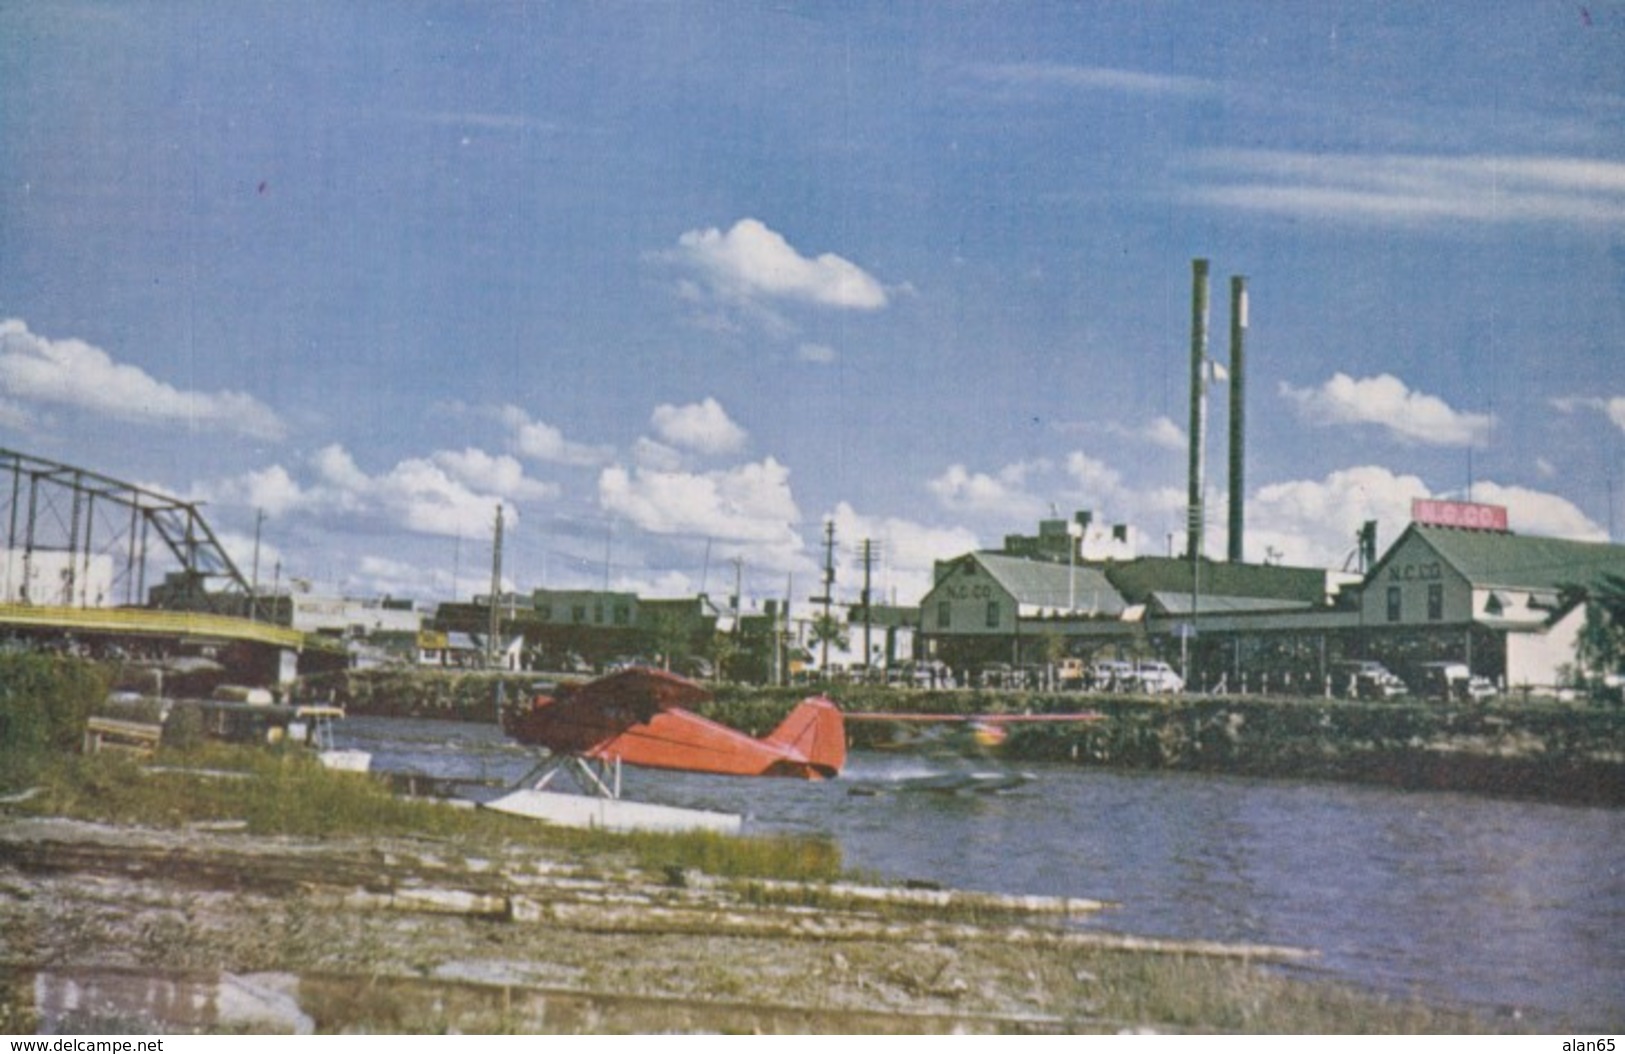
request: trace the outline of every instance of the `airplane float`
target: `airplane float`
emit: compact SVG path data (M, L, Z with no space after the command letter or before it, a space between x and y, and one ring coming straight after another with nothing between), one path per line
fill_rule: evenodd
M505 732L519 743L546 749L550 756L528 773L511 792L484 805L489 808L567 825L630 829L703 829L737 832L742 822L738 815L624 801L619 793L621 765L707 774L823 780L837 777L847 758L843 714L833 702L819 695L800 702L776 729L760 740L697 715L688 708L711 698L707 688L660 669L630 668L578 686L564 686L534 698L528 707L502 715ZM569 773L584 794L552 793L547 788L559 773Z
M892 744L877 749L897 749L945 758L983 758L993 756L1009 737L1011 725L1092 723L1103 719L1103 715L1092 712L1057 714L986 714L855 712L844 715L848 722L898 725L899 734ZM959 765L948 771L888 780L864 780L853 785L848 793L867 797L893 791L920 791L943 794L994 793L1015 789L1035 780L1034 775L1001 769L982 771ZM930 726L922 732L914 731L920 726Z

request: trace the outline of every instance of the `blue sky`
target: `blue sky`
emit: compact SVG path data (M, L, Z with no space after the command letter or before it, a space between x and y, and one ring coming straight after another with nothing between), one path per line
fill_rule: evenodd
M842 597L856 593L853 550L864 537L881 543L880 586L908 603L928 585L931 561L1031 529L1052 507L1133 525L1142 552L1163 552L1184 521L1190 259L1213 261L1212 354L1228 354L1228 277L1249 278L1248 557L1339 566L1367 517L1394 539L1415 496L1467 496L1509 505L1515 531L1603 539L1625 507L1625 4L1605 3L719 4L69 3L0 2L0 444L208 502L208 518L245 565L262 512L262 565L348 591L442 599L486 588L494 507L505 507L507 583L522 589L611 585L659 595L730 591L737 558L748 595L816 592L823 520L836 520ZM1208 551L1224 553L1225 393L1211 405Z

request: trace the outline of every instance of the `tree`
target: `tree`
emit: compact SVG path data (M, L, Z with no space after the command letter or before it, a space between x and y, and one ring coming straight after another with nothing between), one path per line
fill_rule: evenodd
M661 657L665 669L670 670L674 662L679 663L688 656L690 649L690 623L678 611L662 610L654 614L649 631L649 639L655 652Z
M712 635L710 646L710 657L714 665L714 675L719 680L729 680L735 671L734 666L742 651L738 638L733 633L717 632Z
M827 649L832 646L839 650L846 650L850 644L845 625L829 614L823 614L815 617L810 630L811 641L820 646L827 674Z
M1572 585L1565 585L1560 593L1560 606L1565 609L1574 604L1584 604L1584 622L1577 635L1574 670L1575 680L1579 685L1600 684L1603 677L1619 672L1625 661L1625 576L1606 574L1588 589Z

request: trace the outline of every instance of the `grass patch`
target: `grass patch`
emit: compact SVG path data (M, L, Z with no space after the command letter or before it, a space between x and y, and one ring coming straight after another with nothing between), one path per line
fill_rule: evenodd
M121 755L51 756L34 772L42 793L19 807L30 813L170 829L211 822L241 821L253 835L316 837L432 837L457 842L471 851L494 846L529 847L556 855L614 862L656 872L700 871L723 878L767 878L801 881L828 881L841 877L839 849L829 840L783 836L737 837L705 832L667 833L619 833L554 827L507 815L394 796L382 782L361 775L327 770L303 750L276 751L210 743L189 751L163 750L154 766Z

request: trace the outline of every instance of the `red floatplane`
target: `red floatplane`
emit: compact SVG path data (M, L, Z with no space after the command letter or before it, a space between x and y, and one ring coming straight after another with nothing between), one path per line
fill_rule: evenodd
M662 670L633 667L578 686L566 686L535 697L527 707L503 715L504 730L519 743L545 748L551 755L520 782L519 788L485 806L570 825L624 828L698 828L737 830L739 816L623 801L620 797L620 765L709 774L818 780L836 777L846 761L845 731L841 711L822 695L802 700L773 732L760 740L702 717L687 708L711 698L705 687ZM568 772L585 794L552 794L546 789L559 772Z

